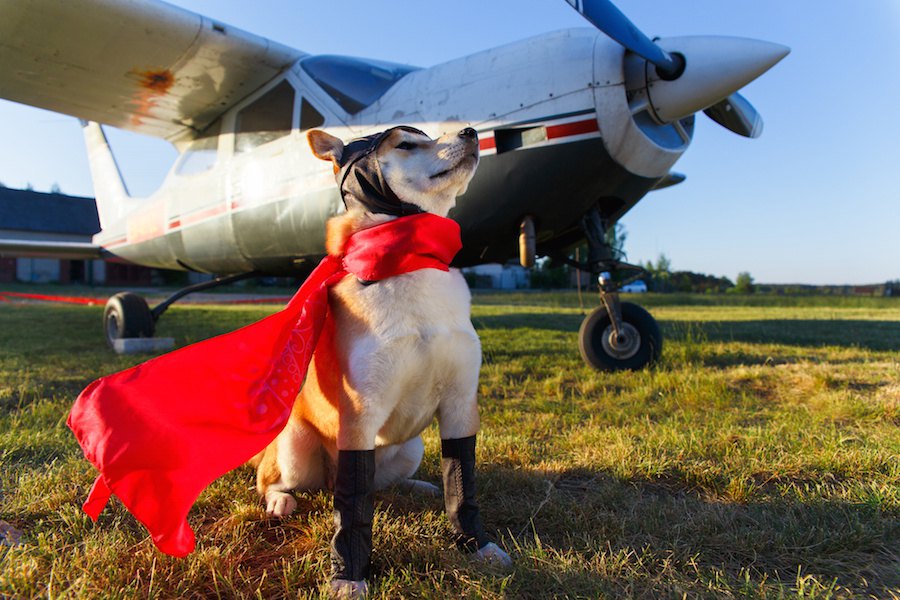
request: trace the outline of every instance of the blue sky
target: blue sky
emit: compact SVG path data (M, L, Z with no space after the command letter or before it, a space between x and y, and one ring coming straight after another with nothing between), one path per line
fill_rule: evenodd
M900 151L900 0L835 1L789 0L618 0L619 7L649 36L709 34L759 38L791 46L792 52L782 63L741 91L763 115L766 130L758 140L747 140L724 130L700 115L692 145L674 168L688 176L682 185L648 195L623 220L628 235L626 247L630 261L645 261L665 252L674 268L731 277L748 270L757 282L871 283L900 278ZM319 2L304 0L257 0L252 3L235 0L178 0L173 3L311 53L339 53L428 66L493 46L556 29L586 24L563 0L491 0L439 3L408 0ZM0 182L12 188L29 184L44 192L56 182L66 194L93 195L79 126L73 118L0 101ZM164 142L121 133L110 136L130 188L136 194L150 193L166 173L175 153Z

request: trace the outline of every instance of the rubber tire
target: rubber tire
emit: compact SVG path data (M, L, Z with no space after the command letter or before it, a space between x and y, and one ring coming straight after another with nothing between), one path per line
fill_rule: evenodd
M103 322L104 330L108 344L113 348L115 339L132 338L148 338L153 337L155 328L155 321L148 305L144 298L131 292L120 292L109 299L104 309Z
M608 312L604 306L598 308L585 318L579 330L579 348L582 356L587 364L601 371L639 370L657 361L662 353L662 336L657 323L650 313L638 305L628 302L621 302L622 320L633 327L640 337L640 344L636 354L627 358L621 359L607 353L602 344L602 337L611 324Z

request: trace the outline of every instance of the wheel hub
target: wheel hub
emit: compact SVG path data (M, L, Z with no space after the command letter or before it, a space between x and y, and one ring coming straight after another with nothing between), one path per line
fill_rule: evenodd
M118 318L113 314L108 314L106 322L106 328L107 338L110 344L120 337L119 331L120 331Z
M641 337L639 331L629 323L623 321L621 325L619 335L617 336L611 324L606 328L601 337L601 343L605 352L610 356L620 360L626 360L636 355L640 349L641 343Z

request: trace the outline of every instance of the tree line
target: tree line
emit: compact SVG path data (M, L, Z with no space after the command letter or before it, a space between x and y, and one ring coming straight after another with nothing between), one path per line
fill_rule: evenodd
M749 272L740 272L734 282L726 277L721 277L688 271L673 271L671 267L671 261L662 253L656 262L649 261L641 265L649 275L645 280L650 291L661 292L706 293L728 293L751 294L757 290L753 278Z
M660 254L657 260L639 264L647 273L642 278L647 285L648 291L663 293L704 293L709 294L726 293L751 294L757 292L757 286L749 272L740 272L734 282L728 278L681 270L673 272L670 259L664 254ZM575 287L578 276L575 269L565 265L555 264L547 260L539 260L531 275L531 287L539 289L558 289ZM611 244L621 259L625 257L621 249L624 236L622 231L616 245ZM596 283L592 278L582 273L582 284L595 289ZM583 258L588 251L584 248L579 250L578 255Z

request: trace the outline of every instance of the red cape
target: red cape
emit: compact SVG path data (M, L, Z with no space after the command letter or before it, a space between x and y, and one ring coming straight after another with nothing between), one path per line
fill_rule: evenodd
M459 226L452 220L425 213L397 219L356 233L349 238L343 257L326 256L283 310L237 331L194 344L93 382L78 396L67 421L87 457L100 471L83 508L95 521L113 493L148 530L158 548L169 555L185 556L195 548L195 537L185 518L197 497L213 480L248 461L270 443L285 426L328 315L328 289L349 274L371 282L424 268L446 269L461 247Z

